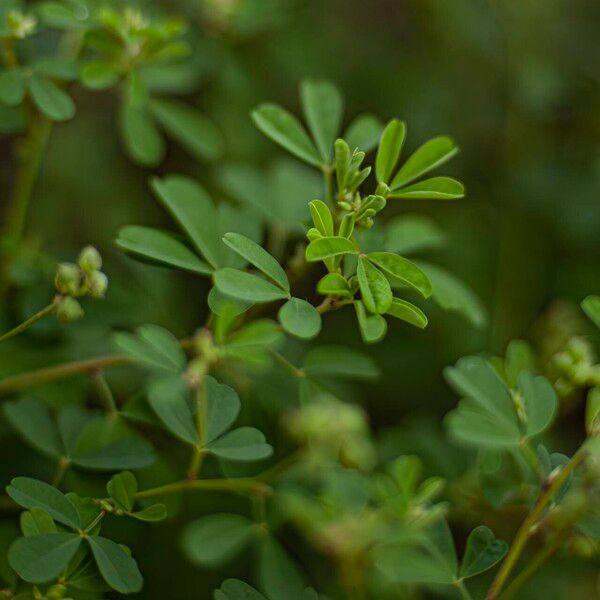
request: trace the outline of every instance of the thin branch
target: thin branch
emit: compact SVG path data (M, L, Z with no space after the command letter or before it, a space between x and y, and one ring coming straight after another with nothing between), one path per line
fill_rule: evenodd
M24 331L36 323L55 312L58 304L54 301L36 313L25 321L6 333L0 336L0 343L12 338Z

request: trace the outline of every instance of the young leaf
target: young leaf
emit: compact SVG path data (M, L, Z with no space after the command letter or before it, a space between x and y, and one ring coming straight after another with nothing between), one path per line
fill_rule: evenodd
M464 197L465 190L462 183L449 177L434 177L394 191L388 196L391 198L414 199L455 199Z
M375 170L377 181L385 183L388 182L397 163L404 143L406 132L406 127L405 123L396 119L392 119L386 126L382 133L376 158Z
M260 277L250 273L231 268L225 268L217 271L213 274L214 282L219 291L224 294L240 300L255 303L262 303L271 302L276 300L289 298L289 293Z
M201 259L184 243L171 233L153 228L133 225L125 227L119 230L118 237L116 241L117 246L130 255L148 262L184 270L203 275L209 275L213 270L206 262Z
M43 509L39 507L34 507L20 514L20 522L21 530L24 536L28 536L47 533L53 533L57 532L57 527L51 516Z
M19 505L29 509L36 507L44 509L54 520L74 529L78 529L82 526L79 514L76 508L64 494L54 487L44 482L26 477L18 477L13 479L10 484L6 489L7 494Z
M33 74L29 81L29 89L34 102L41 112L54 121L64 121L72 118L75 113L75 105L70 96L49 79Z
M405 214L390 221L386 227L386 250L403 255L424 251L435 250L443 247L446 241L446 237L442 229L432 220L428 217L417 214Z
M274 282L285 291L289 293L290 288L288 280L285 272L276 259L265 250L257 243L245 236L237 233L226 233L223 238L224 243L250 263L261 271Z
M206 387L207 402L206 411L206 430L204 438L205 443L210 443L216 439L230 428L237 418L239 414L241 406L240 400L236 391L229 386L220 383L212 377L208 376L205 383Z
M306 80L301 83L300 94L302 108L310 130L319 150L324 163L330 163L332 159L333 144L338 135L343 115L343 99L339 91L334 85L326 81Z
M276 346L282 340L283 336L277 323L268 319L260 319L250 323L234 334L228 342L228 347L241 348L255 348Z
M129 513L133 508L138 487L137 481L132 472L124 471L114 475L107 484L107 491L118 506Z
M305 257L308 262L312 262L321 261L331 257L349 254L358 254L356 248L352 242L344 237L333 236L320 238L313 241L307 246L305 253Z
M361 114L354 119L343 134L343 138L347 143L351 150L357 148L361 151L367 153L377 146L383 130L383 125L377 116L370 114Z
M121 74L121 69L119 64L115 62L104 60L94 60L87 63L81 71L81 82L84 87L93 90L104 90L112 87L119 81Z
M315 166L320 166L321 160L317 150L300 123L293 115L281 107L275 104L266 103L261 105L250 114L257 128L268 137L299 158Z
M40 401L28 398L24 398L19 400L8 402L3 407L5 416L10 425L33 447L53 458L59 458L64 452L58 431L48 407Z
M356 313L362 338L365 343L375 343L382 339L385 335L387 330L387 324L384 318L380 315L367 312L362 302L357 300L354 303Z
M391 306L386 313L394 317L405 321L423 330L427 326L428 322L427 316L419 308L407 301L397 298L393 298Z
M155 178L151 179L151 187L163 204L180 226L187 234L195 247L209 263L213 267L217 267L222 259L222 253L217 233L217 212L212 201L204 189L197 183L191 179L183 176L175 175L163 179Z
M44 583L54 580L65 570L81 544L82 539L78 534L68 533L44 533L18 538L10 547L8 555L9 563L22 579L30 583Z
M392 301L392 293L390 285L386 277L368 260L363 256L359 256L357 275L362 297L362 301L369 312L381 314L386 312L390 308Z
M340 273L327 273L317 284L317 292L322 295L332 295L346 297L350 297L352 296L349 285L345 278Z
M465 552L462 561L459 574L461 578L468 578L479 574L491 568L503 558L508 549L507 543L501 540L496 539L492 531L488 528L484 526L479 526L472 531L468 537Z
M278 313L278 318L284 329L290 334L303 339L310 339L316 336L320 332L322 324L321 316L314 306L304 300L297 298L292 298L282 306Z
M439 266L419 261L416 264L424 271L431 281L432 285L432 297L439 306L445 310L456 311L463 315L474 327L481 328L487 323L487 313L485 308L474 292L455 276Z
M183 441L191 445L196 445L198 442L195 421L189 397L189 391L185 382L181 376L170 377L157 379L148 384L148 403L170 432Z
M254 525L248 518L235 514L213 514L192 521L185 529L181 541L184 553L190 562L196 565L214 567L222 565L237 555L252 539Z
M556 415L558 404L558 400L553 387L547 379L543 377L535 377L527 372L522 372L518 379L518 388L523 400L525 412L526 424L526 436L531 437L540 434L548 428Z
M372 262L380 268L388 277L392 283L398 283L409 286L419 292L423 297L428 298L432 293L432 285L426 273L424 272L412 262L396 254L385 252L374 252L367 255L368 260Z
M109 585L115 590L123 594L139 592L143 584L143 579L136 562L120 545L109 539L91 534L87 539L99 570L102 576Z
M412 154L400 169L390 184L391 191L395 191L409 183L418 177L441 165L454 156L459 150L452 139L446 136L440 136L430 140L424 144Z
M0 75L0 102L9 106L16 106L22 103L26 89L26 80L24 72L18 68L14 68L3 71Z
M600 328L600 296L596 295L589 295L583 300L581 304L582 308L586 314L592 321L596 326Z
M151 101L150 106L152 112L158 121L170 136L180 143L185 149L198 159L212 161L220 158L224 150L224 142L221 134L213 122L195 109L176 101L160 99Z
M354 379L372 380L378 378L381 373L375 361L369 356L355 349L342 346L332 345L330 346L322 346L311 349L305 356L303 367L309 377L336 377Z
M304 591L307 586L303 575L299 569L276 540L270 537L265 537L259 548L258 563L258 576L261 588L269 598L278 598L289 600L305 600Z
M309 202L309 207L315 228L324 236L334 236L334 228L333 219L329 207L319 199Z
M119 127L122 139L128 156L137 163L143 166L149 167L158 165L163 159L165 152L165 143L153 120L145 109L126 103L120 108L119 119Z
M247 461L260 460L269 457L273 451L272 447L266 443L264 434L257 429L250 427L242 427L229 432L208 445L207 450L218 457L230 460L239 461Z
M164 520L167 516L167 507L163 504L155 504L142 509L142 510L131 513L131 516L136 519L145 522L158 522Z
M222 583L221 588L214 592L214 600L267 600L263 595L247 584L239 580L229 579Z

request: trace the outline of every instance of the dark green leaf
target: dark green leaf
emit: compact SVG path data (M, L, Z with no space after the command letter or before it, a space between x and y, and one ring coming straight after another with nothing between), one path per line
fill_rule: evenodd
M121 77L120 66L116 63L110 61L100 60L95 60L87 63L83 68L81 72L81 81L85 88L96 90L104 90L114 86Z
M256 275L235 269L229 268L225 268L217 271L213 275L215 285L222 293L244 301L260 303L269 302L281 299L288 299L289 293L260 277Z
M114 475L109 481L107 485L107 492L119 507L129 512L133 508L138 487L137 481L132 472L124 471Z
M34 75L30 78L29 85L29 89L34 102L41 112L54 121L64 121L73 117L75 113L75 105L70 96L49 79L38 75Z
M393 219L386 225L386 248L388 251L404 255L416 252L439 249L445 245L446 237L442 230L436 223L426 216L415 214L406 214Z
M316 336L320 332L322 325L321 316L314 306L306 301L298 298L292 298L282 306L278 313L278 318L284 329L290 334L303 339L310 339Z
M322 346L311 349L305 356L303 367L307 374L312 377L335 377L370 380L379 377L380 371L374 360L369 356L355 349L342 346L332 345L330 346Z
M131 513L131 516L136 519L145 522L158 522L164 520L167 516L167 507L163 504L155 504L142 509L142 510Z
M58 531L55 523L50 514L40 507L34 507L20 514L20 522L21 530L24 536L28 536L46 533L53 533Z
M488 528L484 526L479 526L472 531L467 540L467 544L460 569L460 578L468 578L477 575L491 568L503 558L508 549L508 545L504 541L496 539L492 531Z
M220 383L212 377L208 376L205 383L207 399L206 408L206 430L204 438L205 443L209 443L213 441L229 429L238 417L240 411L241 405L239 397L236 391L231 387Z
M232 579L228 579L222 583L221 588L214 592L214 600L267 600L266 598L252 587L241 581Z
M26 87L26 77L22 70L17 68L14 68L3 71L0 75L0 102L1 102L9 106L15 106L21 104L25 95Z
M119 116L119 128L127 154L131 159L140 165L150 167L158 165L163 159L165 152L165 143L149 113L143 108L128 104L124 104L121 108Z
M381 136L376 159L375 169L377 181L387 183L389 180L398 161L404 143L406 132L406 127L405 123L396 119L392 119L386 126Z
M344 133L343 138L347 143L351 150L358 149L366 153L376 147L383 131L383 125L377 116L369 114L362 114L355 118L350 124Z
M87 538L89 544L101 574L105 580L112 588L121 593L125 594L139 592L143 584L143 580L135 559L128 555L121 546L109 539L92 535Z
M596 295L589 295L583 300L581 304L582 308L588 317L593 321L596 326L600 328L600 296Z
M278 105L266 103L261 105L252 112L252 118L256 126L268 137L299 158L315 166L320 166L321 160L317 150L300 123L293 115Z
M296 565L290 558L276 540L267 536L262 542L259 548L258 565L258 575L261 589L271 598L291 600L304 600L304 592L306 585L304 577Z
M42 508L55 520L74 529L78 529L82 526L79 514L76 508L70 500L56 488L44 482L26 477L17 477L12 480L10 484L6 489L8 495L19 505L29 509L36 507Z
M269 457L273 451L272 447L266 442L264 434L257 429L250 427L242 427L229 432L208 445L207 450L221 458L238 461L249 461L260 460Z
M521 395L524 405L526 424L526 436L531 437L539 434L547 429L555 418L558 406L558 400L553 387L547 379L543 377L535 377L527 372L522 372L518 379L518 389Z

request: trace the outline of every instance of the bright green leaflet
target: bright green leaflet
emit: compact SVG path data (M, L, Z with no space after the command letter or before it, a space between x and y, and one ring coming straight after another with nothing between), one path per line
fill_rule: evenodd
M400 189L391 193L389 198L416 199L456 199L464 197L465 189L462 183L454 179L447 177L434 177Z
M357 254L357 250L352 242L346 238L334 236L320 238L313 241L307 246L305 253L305 257L308 262L320 261L329 258L346 254Z
M165 143L154 122L146 110L125 103L121 108L119 118L120 132L128 155L137 163L143 166L157 166L162 160L165 153Z
M29 81L29 89L34 102L41 112L54 121L64 121L72 118L75 114L75 105L70 96L49 79L34 74Z
M582 307L587 316L593 321L596 326L600 328L600 296L594 295L590 295L585 298L582 303Z
M323 236L334 236L334 226L332 214L328 206L322 201L317 199L309 202L309 207L313 221L316 227Z
M365 343L375 343L382 339L385 335L387 330L387 324L384 318L380 315L367 312L362 302L357 300L354 303L356 313L362 338Z
M404 122L394 119L387 124L382 134L376 158L375 170L377 181L387 183L398 161L404 142L406 134L406 126Z
M358 262L357 275L362 297L362 301L369 312L383 314L390 308L392 301L392 291L389 283L384 274L380 271L368 260L364 256L360 256Z
M351 293L349 285L345 278L340 273L329 273L322 278L317 284L317 293L324 295L334 295L346 297L351 297Z
M387 309L386 314L405 321L417 327L422 329L426 327L428 323L427 316L419 308L407 301L397 298L393 298L392 303L388 310Z
M22 102L26 91L26 79L22 70L17 68L6 70L0 74L0 102L1 102L9 106L17 106Z
M278 318L285 330L292 335L304 339L310 339L316 336L320 332L322 325L321 316L314 306L304 300L297 298L292 298L282 306L278 313Z
M409 286L419 292L423 297L428 298L432 293L432 285L426 273L413 263L407 259L395 254L387 252L375 252L367 254L367 258L381 269L389 277L391 282Z
M215 284L219 291L226 295L236 298L243 301L260 303L289 298L289 293L260 277L250 273L230 268L225 268L217 271L213 274Z

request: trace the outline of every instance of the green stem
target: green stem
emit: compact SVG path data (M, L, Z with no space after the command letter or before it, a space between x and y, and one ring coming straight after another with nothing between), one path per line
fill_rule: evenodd
M569 530L567 529L556 534L552 540L544 545L541 549L532 559L528 564L511 583L500 596L500 600L511 600L521 588L547 561L556 552L568 535Z
M454 582L454 586L456 587L460 594L462 599L465 600L472 600L472 597L465 585L462 579L459 579Z
M114 416L119 412L111 390L105 377L100 369L93 369L90 376L98 394L98 396L103 406L108 413Z
M57 309L57 303L53 301L53 302L42 309L25 321L0 337L0 343L1 343L13 337L26 330L37 322L50 315Z
M70 465L70 460L66 457L61 457L59 460L56 471L54 475L51 483L54 487L58 487L62 481L63 478Z
M537 502L520 527L515 537L507 555L488 592L485 600L496 600L507 580L513 570L527 543L534 527L543 514L546 507L550 502L555 494L562 486L570 475L583 460L587 454L582 446L570 460L551 481L548 486L540 495Z
M253 478L241 478L239 479L221 479L185 480L172 483L142 491L136 494L136 499L143 499L159 497L181 492L197 490L220 491L254 492L269 491L270 487L263 483Z
M84 533L87 534L92 531L97 524L105 517L106 513L106 511L102 510L92 522L85 528Z
M293 377L302 378L306 377L305 372L301 369L292 364L291 362L278 352L272 349L271 353L275 358Z
M207 407L207 401L205 379L208 369L204 368L197 386L196 393L196 421L197 445L194 449L189 469L187 475L188 479L192 480L197 478L201 470L204 456L204 446L206 435Z

